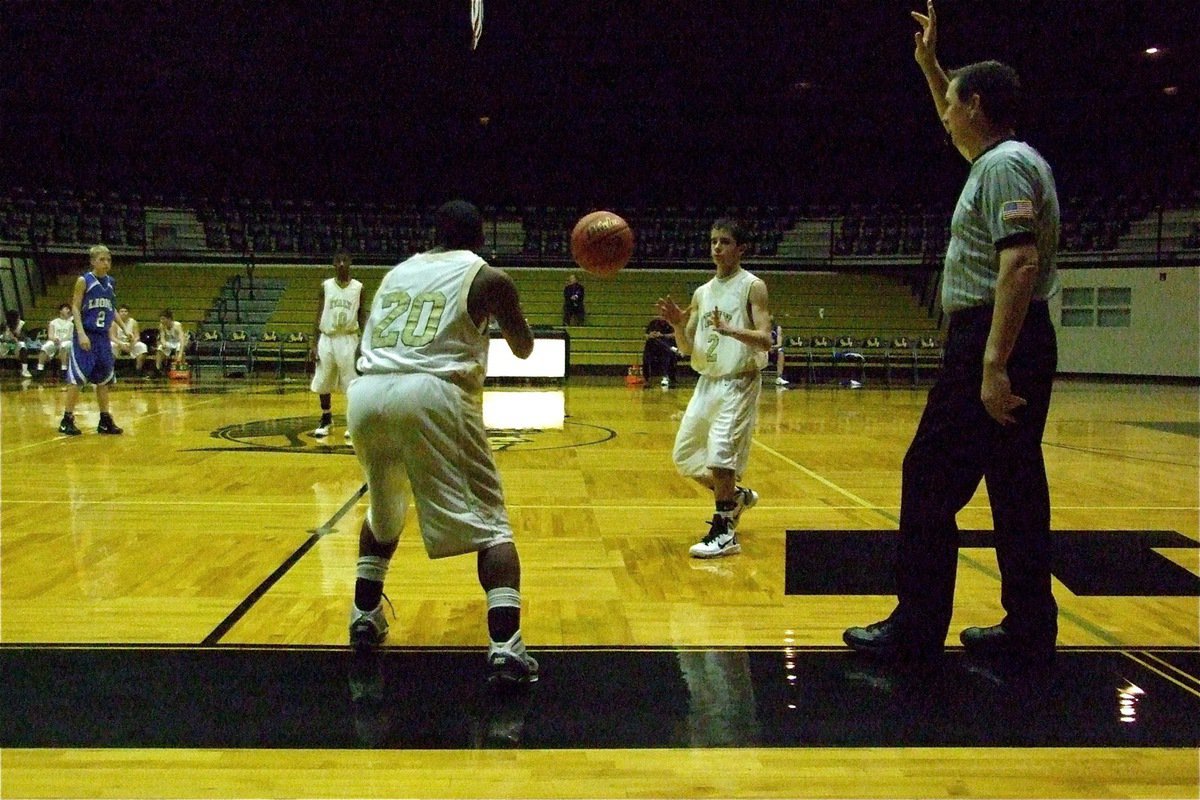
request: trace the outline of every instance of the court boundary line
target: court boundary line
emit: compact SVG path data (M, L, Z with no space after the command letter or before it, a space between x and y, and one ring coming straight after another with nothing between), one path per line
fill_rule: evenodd
M1176 673L1200 689L1200 677L1192 674L1180 667L1163 659L1150 650L1138 650L1139 654L1151 659L1160 664L1164 668ZM1189 648L1187 652L1195 652L1195 648Z
M755 437L752 443L821 484L850 500L856 507L875 512L893 524L899 525L899 517L882 511L884 507L875 505L847 490L767 445Z
M253 590L202 640L201 645L209 646L218 644L221 638L238 623L261 598L322 538L335 530L333 526L350 510L367 491L365 482L326 522L309 532L309 537Z
M1122 655L1159 676L1165 680L1179 687L1193 696L1200 698L1200 690L1187 684L1164 671L1149 663L1141 657L1144 654L1140 651L1123 651ZM1184 672L1189 678L1193 677Z
M11 642L0 642L0 651L11 650L158 650L217 651L230 650L315 651L353 652L348 644L259 643L241 642L206 644L159 642ZM842 645L733 645L727 644L693 645L637 644L632 645L556 644L535 647L538 652L738 652L778 654L832 653L861 659L865 662L885 667L888 663L857 655ZM1089 653L1132 654L1157 659L1158 654L1181 653L1195 653L1195 647L1176 645L1139 647L1096 645L1057 645L1055 651L1059 654ZM479 652L486 645L382 644L373 652ZM944 652L947 656L968 655L965 647L958 645L945 645ZM1176 672L1200 684L1200 679L1171 665Z

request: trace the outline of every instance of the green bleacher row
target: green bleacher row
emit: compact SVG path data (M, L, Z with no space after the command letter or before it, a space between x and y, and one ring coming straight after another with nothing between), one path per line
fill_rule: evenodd
M282 337L295 333L311 334L319 283L331 274L330 268L307 266L259 266L253 276L260 286L272 281L285 287L277 301L250 301L244 268L224 265L134 264L121 266L113 272L118 284L118 303L128 305L144 329L157 327L160 310L168 307L192 335L211 318L224 286L241 275L242 289L238 304L245 317L240 321L226 310L226 329L246 328L254 338L269 330ZM759 274L768 284L771 308L787 337L850 336L860 339L873 336L888 340L900 335L915 338L937 333L937 325L903 282L884 275L860 273L763 272ZM656 298L669 294L683 305L711 273L694 270L629 270L610 280L576 272L586 289L587 324L570 327L572 365L622 366L640 362L646 324L653 315ZM563 290L568 269L508 269L521 292L523 307L532 326L560 327ZM69 298L76 275L61 275L37 305L29 325L40 327L53 316L58 303ZM387 269L375 267L357 267L353 273L363 284L368 303ZM249 324L249 312L260 311L261 323Z

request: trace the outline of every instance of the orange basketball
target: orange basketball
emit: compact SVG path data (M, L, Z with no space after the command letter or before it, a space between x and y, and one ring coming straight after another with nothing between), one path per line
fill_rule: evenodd
M634 241L632 230L624 219L613 212L601 210L584 215L575 225L571 235L571 254L576 263L590 273L601 276L611 276L623 268L633 255Z

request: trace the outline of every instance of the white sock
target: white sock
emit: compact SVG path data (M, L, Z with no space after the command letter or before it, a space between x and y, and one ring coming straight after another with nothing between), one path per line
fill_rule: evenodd
M391 559L377 556L360 556L357 561L356 578L384 583Z
M486 594L488 611L494 608L509 607L521 608L521 599L519 590L511 587L500 587L489 590ZM524 654L525 648L521 636L519 628L507 642L490 641L490 649L507 649L519 655Z

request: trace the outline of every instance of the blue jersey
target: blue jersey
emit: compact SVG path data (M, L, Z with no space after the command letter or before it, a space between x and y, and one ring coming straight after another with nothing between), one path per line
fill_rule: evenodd
M87 333L107 333L113 320L115 309L115 282L112 277L107 275L102 278L97 278L92 271L83 276L85 283L85 290L81 306L83 330Z

